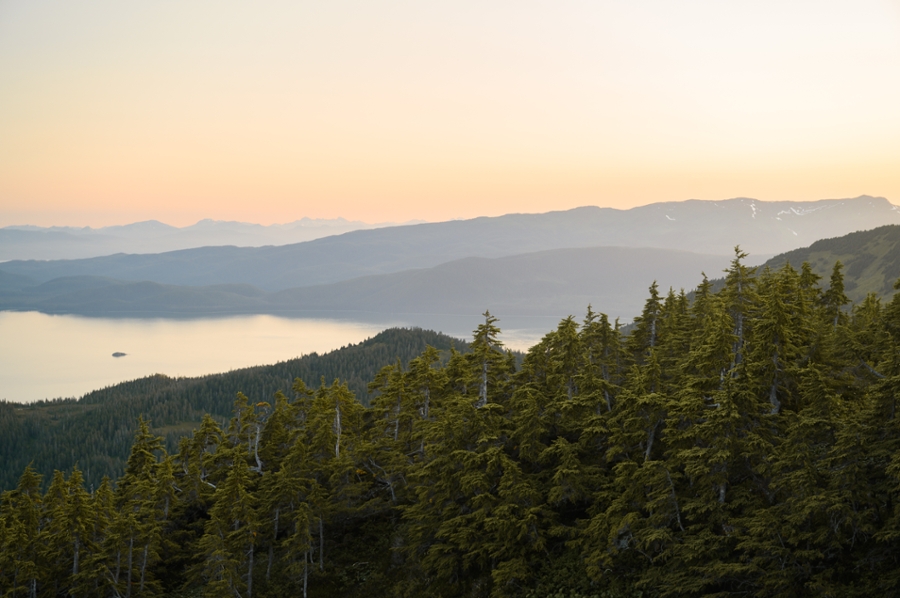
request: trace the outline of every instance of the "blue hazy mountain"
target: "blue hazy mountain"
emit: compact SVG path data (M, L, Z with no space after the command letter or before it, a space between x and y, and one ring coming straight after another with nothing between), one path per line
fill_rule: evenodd
M0 229L0 261L19 259L69 259L94 257L119 253L157 253L198 247L230 245L248 247L291 244L356 230L389 226L391 223L373 224L343 219L316 219L304 218L287 224L263 225L230 221L202 220L193 225L179 228L153 220L101 228L73 227L8 226Z
M8 261L0 269L42 282L63 276L86 275L107 277L129 281L150 281L165 284L200 286L241 283L272 291L337 282L365 276L434 266L466 257L494 258L553 249L606 246L659 248L729 256L736 244L761 259L807 245L819 239L900 222L900 210L885 199L865 196L853 199L810 202L763 202L747 199L658 203L628 210L590 207L540 214L520 214L355 231L296 244L262 247L214 246L151 254L121 254L85 259L41 261Z
M29 287L0 288L0 309L32 309L45 312L111 316L190 316L237 313L268 313L290 315L388 314L479 315L487 309L504 316L547 316L559 319L571 314L581 316L589 305L612 316L630 319L638 313L647 295L647 281L656 280L664 291L670 287L692 289L701 279L703 270L715 277L728 265L729 257L649 248L599 247L549 250L499 258L463 258L433 267L361 277L341 282L268 292L247 284L224 284L204 286L172 285L146 281L132 282L97 276L66 276Z

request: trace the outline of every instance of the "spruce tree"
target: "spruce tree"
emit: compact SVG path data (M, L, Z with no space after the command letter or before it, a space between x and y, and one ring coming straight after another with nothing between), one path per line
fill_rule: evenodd
M4 494L2 503L3 509L2 517L5 530L5 544L2 558L4 575L9 595L14 596L21 595L30 598L37 598L39 590L44 589L38 584L43 574L42 568L40 537L43 525L42 512L41 476L29 464L22 474L15 490Z
M466 378L467 382L471 380L477 387L477 407L483 407L490 401L501 402L506 392L506 386L510 372L508 360L502 349L502 343L499 339L500 330L496 325L497 319L487 311L483 314L486 322L479 325L474 332L473 340L470 346L471 352L466 356L472 370Z
M247 446L238 445L227 448L231 462L228 476L216 490L204 535L198 544L203 557L202 572L205 583L203 594L210 597L233 596L237 598L252 598L256 540L259 525L255 508L256 501L249 489L251 482L251 472L246 459Z
M109 580L113 590L126 598L134 596L157 595L160 590L158 581L153 574L154 566L158 556L164 522L159 519L156 511L158 486L158 454L164 454L161 438L152 434L146 420L140 418L124 473L118 482L115 493L116 513L111 523L106 554L111 560L107 567L116 573Z

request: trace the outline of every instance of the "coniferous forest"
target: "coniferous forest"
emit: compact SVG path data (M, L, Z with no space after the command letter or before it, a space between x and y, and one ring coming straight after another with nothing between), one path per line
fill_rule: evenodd
M45 474L44 487L54 469L69 470L77 461L87 488L98 487L104 475L116 480L122 474L129 455L138 417L142 416L152 422L154 431L163 436L166 451L175 452L181 438L197 427L206 415L223 424L230 418L235 395L240 392L253 397L271 397L279 390L289 390L297 376L312 383L339 378L362 404L369 405L367 385L384 365L398 362L407 364L430 346L439 349L442 361L448 360L451 347L463 352L470 350L465 342L428 330L391 328L363 341L321 355L314 353L272 365L250 367L223 373L190 378L172 378L158 374L93 391L78 399L61 399L24 404L0 401L0 491L14 488L25 466L29 464L39 473Z
M705 279L690 296L651 288L643 310L627 332L590 308L582 322L567 317L520 361L503 349L498 322L487 313L465 353L453 352L446 361L431 347L407 364L386 365L370 382L375 398L365 407L343 381L295 381L289 395L238 396L227 426L209 416L171 452L141 418L122 476L90 488L77 468L45 480L29 466L0 502L0 593L9 597L105 596L316 597L332 596L597 598L728 596L893 596L900 585L900 429L895 411L900 382L900 293L885 305L875 294L852 306L844 293L840 263L823 282L807 265L755 272L737 252L721 287Z

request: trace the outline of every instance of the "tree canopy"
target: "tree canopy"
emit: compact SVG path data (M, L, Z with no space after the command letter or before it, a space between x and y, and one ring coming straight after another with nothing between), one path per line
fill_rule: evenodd
M589 308L583 321L566 317L520 360L503 348L498 320L487 312L466 353L427 347L411 360L391 360L371 378L372 403L364 405L342 379L296 379L289 391L265 396L236 393L229 423L206 417L171 450L145 419L140 419L121 475L87 488L79 468L54 473L46 488L31 465L0 501L0 594L11 596L319 596L552 597L847 596L892 595L900 590L900 430L896 410L900 387L900 293L885 305L874 295L852 306L844 293L840 263L824 287L808 267L755 271L738 251L718 292L705 278L693 295L661 291L653 283L643 312L626 336L617 323Z

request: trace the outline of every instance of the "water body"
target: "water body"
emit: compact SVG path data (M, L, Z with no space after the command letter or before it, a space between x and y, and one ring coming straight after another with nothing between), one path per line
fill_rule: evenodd
M418 326L444 332L460 338L468 338L481 319L473 316L438 316L418 314L387 315L353 314L348 317L330 317L289 318L264 315L222 317L199 319L151 319L97 318L67 315L51 315L35 312L0 312L0 399L16 402L29 402L45 399L79 397L88 392L124 381L158 373L174 376L199 376L249 366L271 364L314 352L323 353L366 339L391 326ZM526 349L556 325L555 318L520 318L500 323L506 345L515 349ZM114 352L126 355L113 357Z

